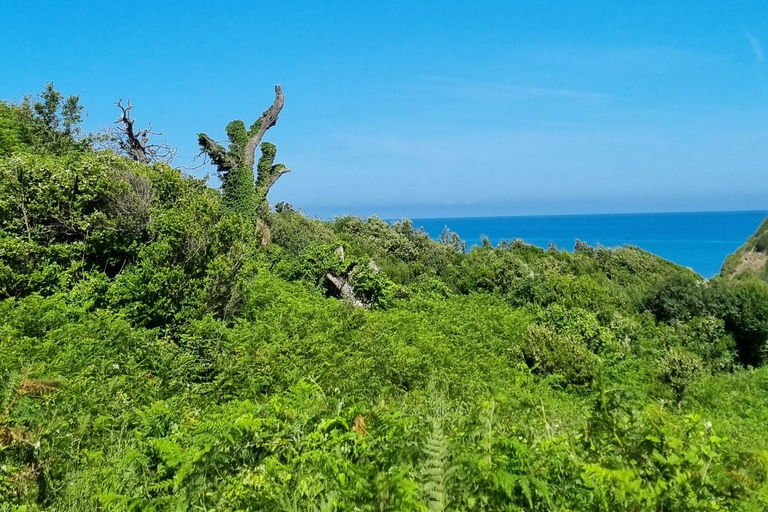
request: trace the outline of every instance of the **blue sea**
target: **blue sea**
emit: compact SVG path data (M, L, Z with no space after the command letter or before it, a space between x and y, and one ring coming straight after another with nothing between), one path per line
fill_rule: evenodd
M414 227L423 227L430 237L437 239L445 227L459 234L469 247L480 243L483 235L487 236L494 245L503 240L521 239L528 243L545 248L553 241L559 249L573 250L577 238L593 246L617 247L624 245L636 246L683 266L691 268L707 279L718 274L725 257L742 245L768 215L768 211L737 211L726 212L576 215L559 216L440 218L413 219Z

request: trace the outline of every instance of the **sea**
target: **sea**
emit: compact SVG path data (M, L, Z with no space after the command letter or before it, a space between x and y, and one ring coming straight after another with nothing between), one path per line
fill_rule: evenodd
M413 219L414 227L422 227L432 238L437 239L445 228L457 233L469 246L479 245L484 235L495 245L504 240L521 239L525 242L544 248L552 242L560 249L572 251L577 239L592 246L617 247L628 245L635 246L685 267L689 267L704 277L710 278L719 273L724 259L742 245L768 215L768 211L729 211L721 212L655 213L539 216L440 218Z

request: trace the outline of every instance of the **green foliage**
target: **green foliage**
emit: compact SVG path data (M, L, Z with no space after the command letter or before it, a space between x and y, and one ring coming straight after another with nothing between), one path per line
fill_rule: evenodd
M79 123L84 119L83 108L79 103L79 96L70 96L66 98L54 88L53 83L48 83L34 103L31 97L25 97L20 105L10 104L0 101L0 157L31 150L40 153L50 153L61 154L71 151L79 151L88 146L88 140L78 141L80 133Z
M708 282L683 274L676 274L661 282L645 299L644 304L660 321L688 321L701 315L711 315L723 321L726 331L733 336L741 363L757 366L763 363L768 353L768 285L756 279L733 280L721 278Z
M523 353L529 366L546 374L556 374L561 376L569 383L580 384L589 382L594 376L597 358L588 350L586 346L573 336L559 334L552 329L545 326L532 325L528 329L526 336L526 342L523 347Z
M448 440L445 435L439 418L434 418L431 433L424 446L424 452L425 460L421 469L422 487L428 511L433 512L442 512L448 509L451 498L449 487L453 474L456 468L451 465Z
M683 348L677 347L672 347L666 351L659 362L659 369L665 381L669 384L680 401L687 387L702 370L703 362L698 356Z
M717 436L710 424L694 414L685 415L675 421L662 407L639 411L616 405L611 397L607 402L598 402L598 408L591 421L588 440L593 445L599 445L599 440L611 435L617 440L616 449L606 453L600 453L603 463L584 462L581 477L586 487L592 490L591 506L598 510L718 510L729 507L726 496L740 493L743 488L739 474L725 468L727 439Z
M338 296L338 289L328 280L328 275L344 276L353 287L357 296L366 303L378 307L386 307L391 304L395 292L393 284L384 273L379 272L372 267L370 258L361 257L349 257L344 255L350 251L345 250L345 244L322 244L311 246L302 251L296 259L284 259L276 268L277 273L289 280L303 280L310 283L330 296Z
M447 277L461 257L461 252L454 247L443 244L435 244L422 229L415 229L410 221L395 222L391 226L377 217L372 217L365 220L355 217L338 217L333 224L333 228L341 240L347 242L353 255L364 255L373 258L386 274L397 284L404 284L433 276Z
M79 96L70 96L65 99L62 94L54 89L53 83L48 83L43 91L40 95L40 100L35 102L33 108L37 116L52 133L60 132L65 135L76 135L79 131L78 125L83 119L83 108L79 103Z
M517 295L533 281L535 274L526 263L516 256L513 251L499 249L495 250L487 246L472 249L457 270L457 288L465 293L475 290Z
M763 433L768 419L768 285L754 278L702 280L689 271L633 247L609 249L579 243L573 252L540 249L516 240L471 248L447 230L436 242L407 220L390 224L378 218L311 219L285 204L267 216L272 244L255 232L252 211L238 213L227 185L222 194L164 164L144 165L76 143L77 101L66 101L50 87L36 106L0 104L0 447L0 510L358 510L362 511L493 510L765 510L768 505L768 441ZM228 150L200 136L215 163L241 157L249 135L262 128L237 122L228 125ZM274 147L264 142L258 177L243 180L254 193L274 171ZM328 276L345 277L365 308L340 299Z
M727 333L724 320L712 316L694 318L690 322L678 324L678 331L680 332L681 346L700 357L712 371L731 371L734 367L735 361L737 356L736 345L732 335Z
M746 364L759 365L765 363L768 356L768 286L765 282L754 279L749 279L735 282L723 279L715 282L712 288L710 309L720 318L724 320L726 329L733 335L741 361Z
M223 173L219 173L222 184L223 202L225 206L233 212L244 215L254 216L258 205L257 196L254 187L254 174L253 169L242 165Z
M276 146L268 142L262 142L261 147L262 154L258 162L257 167L256 192L258 197L263 200L266 200L266 195L272 182L275 180L279 173L285 166L281 164L274 165L274 160L277 154L277 150Z
M272 242L278 246L290 257L297 257L311 246L335 243L337 237L330 224L309 218L299 212L286 209L278 212L272 219Z
M201 148L201 152L206 154L217 167L217 173L222 182L223 202L225 208L254 222L258 219L265 221L270 215L267 197L270 188L287 169L283 164L274 164L277 148L269 142L261 142L261 155L254 174L254 157L255 145L259 143L264 134L277 120L283 101L282 90L277 86L275 103L247 130L242 120L234 120L225 127L230 146L226 149L203 132L198 135L198 142Z

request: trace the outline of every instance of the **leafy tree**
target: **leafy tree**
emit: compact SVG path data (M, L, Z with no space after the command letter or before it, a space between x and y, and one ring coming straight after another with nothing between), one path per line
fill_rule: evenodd
M34 103L34 110L36 115L44 124L50 132L73 136L80 133L80 129L77 125L83 121L83 108L79 103L79 96L72 95L65 99L62 93L56 91L52 82L46 85L43 91L39 96L39 100Z
M78 141L81 131L79 125L84 118L83 107L79 102L79 96L74 95L66 97L54 88L54 83L48 83L34 102L32 97L27 96L19 105L0 102L0 156L32 149L39 152L62 154L72 150L79 150L88 145L89 140Z
M732 334L736 343L741 363L749 365L761 365L768 361L768 285L764 282L753 277L740 280L721 278L716 279L710 291L710 308L716 316L724 320L726 330Z

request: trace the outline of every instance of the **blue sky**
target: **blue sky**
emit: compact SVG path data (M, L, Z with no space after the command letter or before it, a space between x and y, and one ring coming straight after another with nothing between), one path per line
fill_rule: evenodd
M226 122L239 117L250 123L272 102L274 83L282 82L287 102L279 123L265 138L279 146L278 160L294 169L271 190L271 201L285 200L311 214L326 216L344 213L396 217L760 209L768 207L768 89L765 52L768 46L768 2L660 1L631 2L351 1L110 2L106 1L49 2L5 0L0 39L0 97L12 101L39 90L50 79L66 94L80 94L89 114L85 127L94 131L116 119L115 99L131 97L139 125L151 120L179 150L178 165L195 165L196 133L202 131L221 139Z

